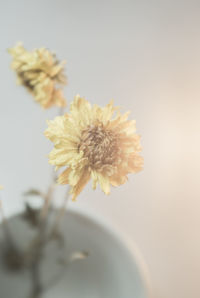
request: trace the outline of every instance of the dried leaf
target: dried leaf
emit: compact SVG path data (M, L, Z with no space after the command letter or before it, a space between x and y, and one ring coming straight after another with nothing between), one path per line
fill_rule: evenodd
M87 258L89 255L90 254L86 251L76 251L72 253L71 253L68 259L60 259L60 263L67 265L68 264L73 262L77 260L81 260Z
M72 253L69 259L70 262L74 262L74 261L87 258L89 255L90 254L86 251L79 251Z

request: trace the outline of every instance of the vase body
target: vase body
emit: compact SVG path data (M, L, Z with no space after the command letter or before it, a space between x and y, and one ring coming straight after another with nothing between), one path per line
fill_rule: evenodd
M131 247L128 247L120 237L104 224L93 217L86 215L82 212L71 211L66 213L61 222L61 230L65 238L65 248L59 247L57 241L49 244L44 254L40 270L42 284L50 286L42 295L42 298L108 298L150 298L150 293L145 278L146 278L141 264ZM31 283L30 274L27 270L21 272L11 273L3 269L2 264L0 267L0 297L5 298L30 298ZM26 245L34 235L34 228L29 227L19 216L10 219L9 224L13 234L19 245ZM84 251L88 252L88 258L81 260L77 260L71 263L69 263L62 277L56 282L54 282L62 268L59 261L64 258L69 259L69 256L78 251ZM3 240L2 228L0 231L0 242L4 241Z

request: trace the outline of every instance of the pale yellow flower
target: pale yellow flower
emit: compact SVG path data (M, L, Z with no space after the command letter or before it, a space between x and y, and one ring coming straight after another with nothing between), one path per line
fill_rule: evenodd
M0 190L4 189L3 188L2 184L1 186L0 184Z
M14 71L16 71L18 79L18 83L25 86L30 93L34 96L35 101L39 103L43 108L48 108L55 105L61 107L65 106L66 102L61 88L60 87L66 84L67 80L64 74L64 66L65 62L59 62L56 58L56 56L46 49L42 48L36 49L32 51L28 51L24 48L22 44L18 43L16 46L8 50L13 58L11 66Z
M70 192L72 195L72 199L75 199L90 179L91 177L93 181L94 190L99 182L101 189L107 194L110 194L110 185L117 186L126 182L128 173L135 173L141 170L143 165L143 158L138 154L141 150L140 140L140 136L135 133L136 129L134 120L131 121L127 120L129 112L121 115L118 109L114 107L112 102L102 108L96 105L92 107L88 101L78 95L71 104L70 113L57 117L53 120L48 122L48 127L45 133L46 137L50 139L54 144L54 148L49 155L49 163L56 166L56 170L61 167L67 167L58 179L58 184L69 184L71 187ZM116 116L112 116L116 110Z

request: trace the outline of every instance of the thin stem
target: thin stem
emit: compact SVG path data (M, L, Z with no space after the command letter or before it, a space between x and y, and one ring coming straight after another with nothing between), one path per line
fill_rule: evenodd
M47 215L50 205L51 202L53 197L53 193L56 185L55 182L52 182L52 183L49 187L46 195L45 198L44 204L40 212L40 219L42 222Z
M44 248L45 244L48 242L49 238L47 230L48 226L48 216L51 203L52 203L53 195L55 189L57 177L53 170L52 177L52 181L49 186L45 195L44 199L44 203L40 211L39 217L38 234L30 243L27 250L25 251L24 255L30 265L30 270L32 278L32 294L31 298L39 298L44 290L41 283L40 276L40 257ZM63 204L62 208L60 210L55 223L55 228L58 228L59 222L61 217L64 212L65 206L67 202L67 197L66 197ZM58 114L63 116L64 112L64 108L60 108Z
M46 229L47 227L48 212L49 210L50 204L53 198L53 194L55 187L56 176L54 172L52 172L52 181L48 188L47 193L46 191L45 199L44 203L40 211L39 218L38 233L36 237L31 241L26 251L25 252L25 256L28 257L34 253L34 251L40 251L44 245L45 242L47 237Z
M40 216L40 220L43 222L47 215L50 205L51 202L53 198L53 193L55 189L56 184L57 176L55 173L55 171L52 171L52 181L49 186L47 192L45 196L45 200L42 209L41 207Z
M57 214L52 230L52 234L57 232L59 228L59 226L61 219L63 216L66 210L66 206L69 199L70 195L69 189L68 189L63 201L63 202L60 208L58 209Z
M30 258L31 263L30 264L30 271L32 278L32 291L31 298L40 298L43 291L43 287L41 282L40 273L40 263L43 250L46 239L45 231L46 225L46 220L41 226L39 229L39 233L37 237L33 240L25 256L28 260Z

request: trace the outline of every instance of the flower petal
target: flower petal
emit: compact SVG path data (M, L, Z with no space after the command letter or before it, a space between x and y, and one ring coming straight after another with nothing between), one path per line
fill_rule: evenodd
M58 178L58 183L61 184L68 184L69 182L68 178L71 171L72 171L70 167L69 167L64 171L62 171L64 172L60 174Z
M108 195L109 193L110 195L110 184L109 177L106 176L99 173L97 174L98 178L98 181L102 190L104 191L104 193Z
M90 173L88 170L84 170L81 175L79 179L75 185L71 187L70 193L72 194L72 200L75 200L76 198L80 193L85 186L88 182L90 179L91 174Z

